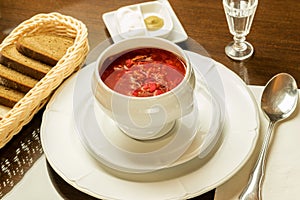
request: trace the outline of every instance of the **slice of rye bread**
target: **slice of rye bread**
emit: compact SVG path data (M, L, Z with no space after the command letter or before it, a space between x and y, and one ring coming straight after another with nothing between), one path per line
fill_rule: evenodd
M25 94L4 86L2 85L0 85L0 104L11 108L20 100L24 97Z
M26 56L25 56L19 52L14 44L6 46L5 46L0 53L0 63L21 73L29 76L35 79L39 80L43 78L52 67L50 66L35 60Z
M4 85L5 86L16 90L22 92L26 93L35 86L38 81L38 80L32 78L16 71L1 64L0 65L0 84Z
M40 35L36 35L26 36L22 37L17 41L16 46L19 52L26 56L31 58L42 62L47 64L51 66L55 66L58 61L66 54L68 48L73 45L74 41L74 39L66 37L56 35L44 34L38 34Z

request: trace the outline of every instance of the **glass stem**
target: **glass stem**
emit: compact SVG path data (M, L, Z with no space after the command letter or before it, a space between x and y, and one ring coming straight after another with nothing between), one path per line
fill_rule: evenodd
M247 49L247 45L245 43L246 37L244 36L234 36L233 39L234 39L234 43L233 48L237 51L243 51Z

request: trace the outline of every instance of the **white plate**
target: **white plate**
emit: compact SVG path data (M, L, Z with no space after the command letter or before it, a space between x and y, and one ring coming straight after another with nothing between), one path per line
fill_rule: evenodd
M177 120L174 127L169 134L157 140L145 141L136 140L129 137L120 130L111 118L108 117L101 109L93 97L91 86L91 79L97 64L93 63L89 65L77 75L73 99L65 99L64 102L70 105L73 101L75 125L81 138L83 143L89 152L98 160L109 167L125 172L138 173L142 173L175 166L192 159L197 156L201 157L205 157L214 146L221 133L224 122L225 109L212 95L207 87L207 83L202 76L199 71L195 71L196 81L194 97L195 101L195 106L193 111L182 118Z
M167 0L160 0L157 2L161 2L164 6L165 5L168 10L171 17L171 19L173 23L173 28L166 38L167 39L175 43L181 42L186 40L188 37L182 25L176 15L170 4ZM110 34L113 41L117 42L124 39L124 38L120 36L115 18L115 15L116 11L110 11L112 12L105 13L101 16ZM133 6L140 6L147 5L148 2L139 4L131 5Z
M204 193L218 186L223 183L231 177L245 164L255 147L258 137L259 122L258 117L257 106L252 95L245 84L233 73L224 66L216 62L207 69L205 63L209 59L194 53L188 52L191 62L198 68L204 68L207 72L204 76L210 76L212 71L216 68L221 77L224 90L224 97L227 113L222 135L222 143L214 154L203 159L196 158L190 161L175 167L144 174L129 174L117 172L109 169L100 164L84 149L76 132L73 117L72 105L65 104L65 99L72 99L74 85L76 80L75 76L64 83L58 90L49 103L43 117L41 128L41 139L43 148L46 156L50 164L57 173L67 182L79 190L98 198L107 199L146 199L182 199L191 198Z

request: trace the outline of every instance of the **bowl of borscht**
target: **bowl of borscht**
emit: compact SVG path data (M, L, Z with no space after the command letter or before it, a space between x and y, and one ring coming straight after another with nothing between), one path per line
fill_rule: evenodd
M170 132L178 119L190 113L194 108L193 92L195 85L195 77L189 60L185 53L178 45L163 38L142 36L142 37L129 38L113 44L103 51L97 60L95 69L92 79L92 88L96 103L106 114L114 120L119 128L126 134L134 139L143 140L147 140L156 139Z

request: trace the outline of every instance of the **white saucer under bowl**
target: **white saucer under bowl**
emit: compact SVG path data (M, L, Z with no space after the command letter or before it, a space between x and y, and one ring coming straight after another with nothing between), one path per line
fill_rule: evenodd
M91 78L96 65L94 62L83 72L78 74L74 91L74 98L73 102L75 123L79 134L85 147L97 160L111 168L125 172L136 173L142 173L154 171L178 165L188 161L197 156L204 157L209 153L207 149L212 149L215 142L219 137L223 126L225 109L214 97L207 87L207 83L200 72L195 69L196 83L194 95L195 103L193 111L189 114L178 120L176 122L172 130L165 136L158 139L147 141L136 140L127 136L117 127L116 123L103 112L97 102L93 97L91 86ZM211 138L209 141L205 138Z
M223 87L224 95L220 95L214 94L217 100L223 99L226 112L226 116L224 126L222 133L222 143L216 151L211 157L193 159L180 165L149 173L143 174L127 174L121 172L117 174L110 171L102 165L87 152L76 132L75 121L73 117L73 102L74 88L78 74L85 73L89 70L89 66L81 70L69 79L58 89L49 103L44 113L41 128L41 140L44 152L48 161L54 170L67 182L77 189L88 194L101 199L125 199L136 200L141 198L146 199L185 199L194 197L202 194L222 184L235 174L246 163L253 151L258 139L259 123L257 108L254 98L242 80L236 75L221 64L210 59L191 52L187 52L193 65L206 71L203 75L213 81L214 77L212 71L217 71L220 76ZM204 63L209 61L214 64L208 66ZM207 147L207 152L212 151ZM213 142L213 139L205 138ZM215 87L209 84L208 87Z

